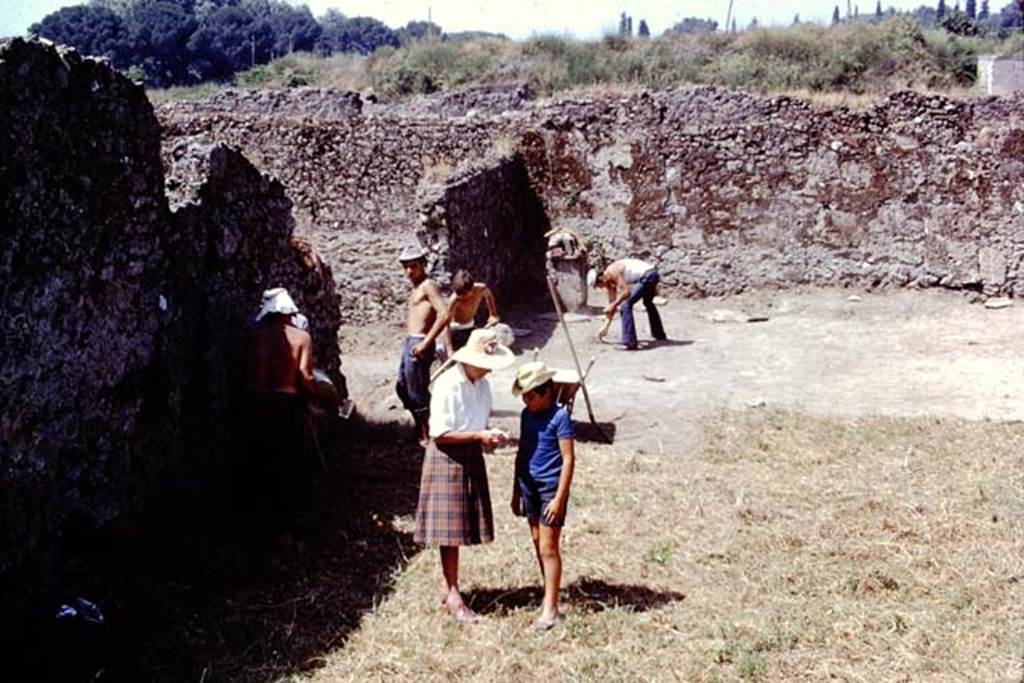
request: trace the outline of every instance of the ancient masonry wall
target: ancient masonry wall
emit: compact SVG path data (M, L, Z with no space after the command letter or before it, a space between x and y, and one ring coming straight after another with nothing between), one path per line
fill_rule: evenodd
M485 159L423 192L421 222L417 238L433 252L434 269L442 285L448 285L448 276L465 267L477 280L491 283L498 299L507 302L546 297L544 249L546 244L543 235L548 226L543 207L530 182L522 157L516 155Z
M160 113L169 140L192 136L237 144L263 170L278 177L295 197L299 232L309 238L335 270L347 320L399 318L406 285L393 257L429 218L422 188L447 181L465 184L462 172L497 154L521 156L532 190L542 201L545 223L570 226L584 235L597 258L636 255L659 263L665 287L685 295L722 295L750 288L814 285L952 287L994 294L1024 295L1024 148L1023 97L956 102L942 97L900 93L864 112L819 109L797 99L760 97L705 87L604 100L573 100L497 113L476 110L452 119L433 115L428 101L419 108L374 106L372 111L313 123L285 105L272 115L256 117L204 111L202 104L164 106ZM462 192L464 202L483 203L487 195L470 199Z
M0 600L30 601L34 592L52 588L74 546L98 530L130 524L159 498L194 495L224 456L226 411L237 376L241 339L265 287L281 284L290 287L324 339L319 363L337 376L338 308L330 272L302 241L292 240L291 204L280 184L262 175L237 152L221 146L174 145L171 184L178 212L169 207L161 166L160 127L142 90L104 65L63 50L17 39L0 43L0 85L6 104L0 111L0 290L5 322L0 344Z

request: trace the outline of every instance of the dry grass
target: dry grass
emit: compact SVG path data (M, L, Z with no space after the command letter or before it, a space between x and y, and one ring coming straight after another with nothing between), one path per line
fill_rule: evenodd
M421 552L396 572L387 593L314 676L320 680L448 679L677 680L939 680L1020 681L1024 646L1024 425L937 420L821 419L792 414L755 411L720 415L709 422L702 444L669 457L626 453L583 443L565 536L564 625L541 636L528 630L540 597L526 526L506 509L513 458L508 450L490 456L491 483L496 505L497 542L463 553L464 588L485 622L460 628L445 617L436 601L438 570L434 552ZM396 535L410 530L410 515L392 520Z

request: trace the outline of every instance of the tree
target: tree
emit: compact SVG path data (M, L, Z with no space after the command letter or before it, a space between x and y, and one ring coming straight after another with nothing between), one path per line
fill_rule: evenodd
M58 43L72 46L85 55L93 55L107 57L118 69L129 66L128 60L131 54L131 47L128 30L123 19L107 7L78 5L63 8L46 16L39 22L29 27L30 32Z
M967 17L973 20L977 19L976 4L976 0L966 0L965 6L965 10Z
M880 21L882 19L883 15L881 3L881 0L877 0L875 12L875 17L876 21Z
M623 12L620 14L619 31L619 36L632 36L633 31L632 28L632 17Z
M977 17L978 21L984 21L990 18L989 0L982 0L981 7Z
M687 17L678 22L664 32L667 34L673 34L677 35L709 32L713 32L717 30L718 25L716 21L709 19L700 19L693 17Z
M225 62L230 65L232 71L239 71L270 60L274 44L274 35L266 21L256 19L249 13L239 7L227 6L215 11L191 37L188 43L189 50L220 67ZM231 75L222 73L220 68L215 68L216 73L200 73L201 79L222 78Z
M792 24L795 26L800 24L800 17L799 13L798 13L794 15L794 16Z
M832 16L832 25L836 25L840 23L841 18L840 11L838 5L834 5L834 10Z
M640 21L638 29L638 36L644 38L650 38L650 31L646 20L642 18Z
M272 58L298 51L312 51L323 30L306 6L292 7L284 3L276 4L273 12L260 20L266 25L273 37Z
M362 54L369 54L383 46L400 47L400 42L397 33L378 20L368 17L345 18L340 12L329 10L327 15L320 20L323 31L317 44L317 50L327 55L337 52L350 52Z
M757 18L755 15L751 20L746 30L755 30L759 27L759 23Z
M132 5L127 21L132 47L131 63L141 65L146 72L148 85L160 87L186 83L190 80L189 64L191 55L188 49L189 38L199 25L193 17L180 3L164 0L140 0Z
M737 29L737 23L735 17L733 17L731 23L731 33L735 34L738 32ZM718 23L716 22L712 22L716 24Z
M936 17L941 20L946 14L946 9L945 0L939 0L936 9Z
M405 27L398 29L396 33L402 45L406 45L413 42L424 40L434 39L441 40L444 34L441 26L433 22L420 20L408 22Z

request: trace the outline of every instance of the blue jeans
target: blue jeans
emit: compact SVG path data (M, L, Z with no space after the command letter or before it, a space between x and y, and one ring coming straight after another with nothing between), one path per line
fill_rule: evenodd
M633 313L633 307L637 301L642 299L646 308L652 336L656 340L665 340L666 336L660 316L654 304L653 299L656 294L660 277L656 269L652 268L643 275L631 288L629 297L621 307L621 340L624 345L634 347L638 344Z

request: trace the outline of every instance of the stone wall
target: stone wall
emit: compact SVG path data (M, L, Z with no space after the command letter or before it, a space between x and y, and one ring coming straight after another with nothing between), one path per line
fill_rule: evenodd
M545 242L543 235L549 226L542 206L531 184L521 156L486 159L424 192L421 226L418 232L419 241L433 251L436 272L442 285L447 284L447 276L465 267L477 280L492 284L496 297L506 305L548 298L544 275Z
M196 493L224 453L225 413L237 375L241 339L265 287L283 283L306 305L324 340L321 363L337 374L337 310L330 274L303 243L292 241L291 205L281 185L263 176L237 152L223 147L176 147L173 171L179 210L172 214L165 192L158 123L142 90L104 65L71 52L17 39L0 43L0 86L6 98L0 117L0 287L5 322L0 344L0 600L28 600L34 590L52 586L73 546L99 529L130 523L159 496Z
M633 255L657 261L666 287L685 295L721 295L753 288L810 284L861 287L940 286L1015 295L1024 293L1020 266L1024 250L1024 162L1019 152L1024 126L1019 117L1024 98L957 101L902 92L865 111L821 109L791 98L766 98L706 87L614 98L536 103L518 110L445 119L382 107L341 120L313 126L290 114L253 119L193 107L187 117L170 107L160 111L168 138L192 136L235 143L265 171L279 177L296 199L298 231L309 238L335 270L346 317L357 321L399 318L406 287L393 258L423 225L423 191L497 154L520 156L549 223L573 228L584 236L597 259Z

